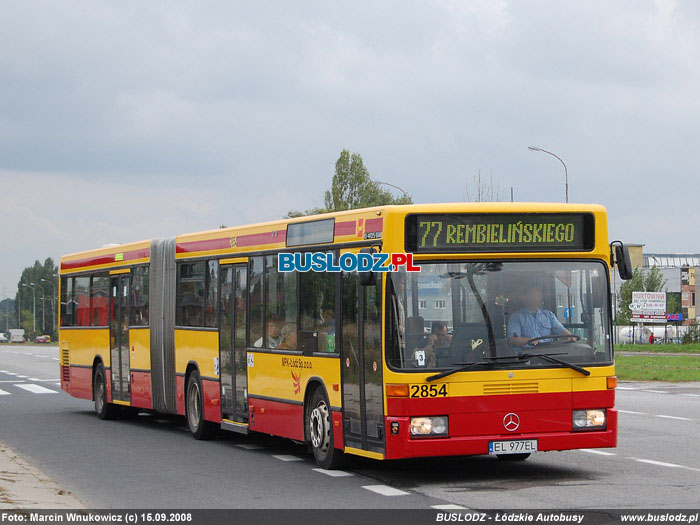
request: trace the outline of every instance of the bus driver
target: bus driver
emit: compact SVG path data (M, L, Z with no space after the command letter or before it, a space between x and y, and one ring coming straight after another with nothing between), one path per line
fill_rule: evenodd
M523 307L509 317L507 327L508 339L511 345L518 347L532 347L551 340L545 338L528 344L530 338L543 337L553 335L565 335L574 336L561 323L553 312L541 308L543 299L542 293L539 287L535 285L530 285L525 290L522 297Z

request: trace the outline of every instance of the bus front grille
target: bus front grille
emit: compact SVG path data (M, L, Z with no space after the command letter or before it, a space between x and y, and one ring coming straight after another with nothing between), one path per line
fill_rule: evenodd
M539 393L539 384L536 382L517 382L513 383L485 383L483 387L483 395L503 395L514 394L535 393Z

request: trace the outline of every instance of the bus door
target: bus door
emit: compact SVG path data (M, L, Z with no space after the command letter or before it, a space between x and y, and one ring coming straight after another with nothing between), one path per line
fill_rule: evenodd
M342 272L341 312L342 324L341 363L343 387L343 431L345 446L380 454L384 453L385 445L382 379L381 323L381 275L377 276L377 284L370 286L360 286L357 272L352 273Z
M113 400L130 402L131 398L130 391L130 366L129 343L129 314L128 307L130 274L126 273L110 276L110 302L109 306L110 316L110 351L111 373L111 391Z
M248 421L246 339L247 264L243 262L235 264L221 265L220 315L219 338L219 364L222 416L222 427L232 430L246 430Z

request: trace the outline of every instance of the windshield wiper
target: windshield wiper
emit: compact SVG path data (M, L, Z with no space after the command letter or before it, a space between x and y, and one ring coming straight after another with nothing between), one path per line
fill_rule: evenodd
M533 358L540 358L546 361L562 365L578 372L586 376L590 376L591 372L579 366L560 359L554 357L550 354L533 354L523 353L520 357L521 361L522 360Z
M488 361L480 361L467 364L463 366L451 369L426 378L428 382L440 379L459 372L466 371L475 367L480 366L489 366L493 364L492 362Z
M452 363L456 365L463 365L437 374L426 378L427 381L433 381L460 372L469 370L478 366L488 366L493 367L501 360L517 360L519 356L515 355L513 356L485 357L483 361L467 363Z

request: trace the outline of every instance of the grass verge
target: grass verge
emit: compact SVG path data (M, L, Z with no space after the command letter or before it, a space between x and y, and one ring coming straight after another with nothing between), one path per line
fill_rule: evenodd
M620 380L679 382L684 381L700 381L700 356L691 355L685 356L666 356L662 355L644 356L628 356L619 355L615 356L616 374Z
M615 347L616 351L627 352L650 352L663 354L664 353L677 353L700 354L700 345L696 344L668 344L650 345L628 344L617 344Z

